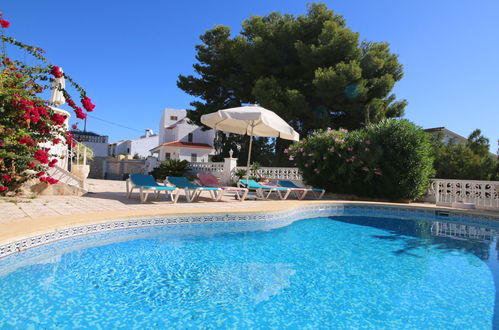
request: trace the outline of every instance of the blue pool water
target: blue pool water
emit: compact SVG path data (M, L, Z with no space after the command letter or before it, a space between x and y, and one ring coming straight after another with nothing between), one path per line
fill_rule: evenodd
M436 237L433 222L348 216L299 220L285 227L265 231L225 232L198 234L163 233L159 235L87 248L32 262L0 277L0 328L114 328L118 327L137 328L346 328L493 329L496 292L494 281L498 281L496 240Z

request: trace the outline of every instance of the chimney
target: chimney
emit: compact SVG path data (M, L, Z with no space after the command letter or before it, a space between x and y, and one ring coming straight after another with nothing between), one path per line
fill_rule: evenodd
M146 129L145 132L145 136L146 138L151 136L153 133L151 129Z

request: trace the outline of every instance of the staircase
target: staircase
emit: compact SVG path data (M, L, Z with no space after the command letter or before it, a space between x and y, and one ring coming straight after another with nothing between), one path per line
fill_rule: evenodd
M55 167L49 169L47 172L48 175L56 179L61 183L81 189L83 194L88 192L88 188L86 182L79 177L63 168L56 165Z

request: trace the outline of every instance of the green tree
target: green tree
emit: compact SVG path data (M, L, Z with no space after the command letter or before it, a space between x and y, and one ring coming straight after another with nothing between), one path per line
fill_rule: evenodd
M323 4L310 4L306 15L296 16L274 12L266 16L253 16L243 22L241 34L231 38L230 28L218 25L201 35L202 44L196 46L197 53L194 68L197 75L179 76L178 87L199 99L191 103L196 111L189 112L189 117L199 125L201 115L222 109L250 103L257 103L274 111L283 118L304 137L316 129L328 127L354 129L389 118L403 116L406 100L396 101L395 95L391 93L395 83L403 77L402 66L395 55L390 52L388 43L360 41L359 34L349 30L343 17L330 10ZM276 155L280 155L291 142L278 140L274 146Z
M450 179L481 180L498 180L498 162L497 157L492 156L489 152L489 140L482 135L480 130L476 128L470 135L465 143L456 143L454 140L444 143L441 135L434 136L432 152L434 159L434 167L436 171L435 178Z

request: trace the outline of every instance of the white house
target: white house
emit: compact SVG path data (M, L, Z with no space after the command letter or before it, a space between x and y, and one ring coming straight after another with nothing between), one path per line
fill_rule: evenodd
M436 134L442 134L442 143L447 144L452 141L455 143L466 143L467 140L468 139L454 132L449 130L444 127L434 127L436 128L432 128L424 129L424 131L433 135Z
M186 160L190 162L209 162L209 156L214 154L213 142L215 137L215 131L211 129L209 130L203 130L198 126L193 124L186 118L187 114L186 110L169 109L165 108L162 117L160 121L158 145L150 150L153 153L157 153L159 161L163 161L166 159L171 159Z
M134 156L137 155L141 158L145 158L151 155L150 150L155 147L159 145L159 135L154 133L151 129L146 129L144 135L136 139L127 140L123 140L109 144L109 156L128 155Z

